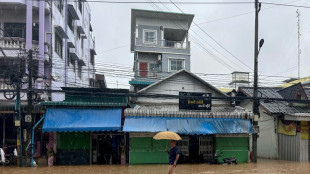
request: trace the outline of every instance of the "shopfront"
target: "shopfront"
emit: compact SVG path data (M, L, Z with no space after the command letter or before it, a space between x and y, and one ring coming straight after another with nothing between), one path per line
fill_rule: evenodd
M46 112L45 118L42 130L44 132L55 132L53 141L53 149L49 149L50 153L54 153L55 163L59 165L94 164L121 164L122 149L124 149L124 136L121 132L121 124L122 108L94 109L86 109L58 108L48 108Z
M249 134L254 132L250 120L242 118L204 118L201 114L200 117L181 117L139 116L126 116L123 131L125 132L129 132L130 141L129 142L129 164L138 164L167 163L168 157L164 149L169 148L168 141L164 140L159 141L152 138L157 132L166 131L170 131L175 132L181 135L182 140L176 143L180 151L180 163L193 163L210 162L214 157L214 153L221 153L221 159L227 157L236 157L239 163L248 162L249 156ZM147 158L151 156L154 158Z

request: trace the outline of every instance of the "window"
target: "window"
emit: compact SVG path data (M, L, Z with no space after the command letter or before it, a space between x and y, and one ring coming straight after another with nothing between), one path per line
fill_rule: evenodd
M13 37L26 38L26 24L24 23L4 23L4 36L7 37Z
M74 33L74 21L72 16L70 12L68 15L68 25L72 32Z
M153 63L149 64L149 71L153 72L157 72L159 68L158 64L151 64Z
M170 71L177 71L179 70L184 69L184 59L170 59Z
M82 66L78 65L78 76L81 80L82 78Z
M70 66L71 58L70 53L70 49L68 47L67 52L67 66L69 67Z
M79 10L81 13L82 15L82 0L78 0L78 4Z
M90 62L93 66L94 65L95 57L95 56L92 52L91 50L90 52Z
M143 30L143 43L150 44L156 44L157 42L157 31L155 30Z
M74 60L74 59L71 58L70 61L73 67L73 72L76 72L76 64Z
M55 5L61 14L63 10L63 0L56 0L54 1Z
M55 51L60 57L61 58L62 58L63 46L62 38L60 37L55 33Z
M40 40L39 39L39 25L40 24L36 23L35 24L32 28L32 39L36 41Z

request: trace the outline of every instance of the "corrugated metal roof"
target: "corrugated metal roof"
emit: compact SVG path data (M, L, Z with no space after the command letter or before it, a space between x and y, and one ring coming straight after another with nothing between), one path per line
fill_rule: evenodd
M203 118L239 118L248 119L253 117L253 116L252 112L240 107L218 106L212 107L212 111L207 111L185 110L179 110L179 106L177 105L148 105L140 106L138 105L134 108L129 108L125 109L125 116L142 116L169 117L182 117Z
M260 102L260 105L267 110L272 114L277 113L310 113L310 108L308 107L296 107L290 106L288 102L284 101L269 101L265 100ZM276 98L283 99L284 97L279 94L279 91L283 88L273 87L260 87L258 90L258 97L267 98ZM249 97L253 97L253 87L241 87L240 86L239 91L243 92Z
M121 107L123 106L127 106L127 102L114 103L104 102L85 102L71 101L73 102L67 101L49 101L45 102L41 102L40 105L45 106L78 106L82 107L87 106L117 106Z
M306 77L287 83L281 85L280 87L285 88L293 85L298 83L302 83L308 81L310 81L310 76Z

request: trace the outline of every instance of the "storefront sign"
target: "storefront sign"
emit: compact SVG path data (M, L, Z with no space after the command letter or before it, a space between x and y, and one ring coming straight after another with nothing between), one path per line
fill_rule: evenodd
M309 129L308 122L306 121L301 121L301 139L306 140L310 139L309 138Z
M211 102L211 98L207 98L212 96L212 94L210 93L196 93L184 92L180 92L179 95L179 109L199 110L211 110L212 105Z
M287 125L281 122L283 121L279 120L278 129L278 133L280 133L286 135L296 135L296 130L297 126L296 123L293 122Z

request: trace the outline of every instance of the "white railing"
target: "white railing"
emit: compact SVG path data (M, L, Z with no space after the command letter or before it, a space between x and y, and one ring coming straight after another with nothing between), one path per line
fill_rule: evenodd
M26 41L24 38L12 37L0 37L0 46L1 48L10 49L25 49ZM39 47L38 49L38 41L31 41L33 42L32 44L32 48L34 51L38 51Z
M156 47L162 48L166 48L183 49L190 49L190 42L180 41L161 40L159 40L149 43L151 42L146 42L140 39L136 39L136 45L139 46Z

